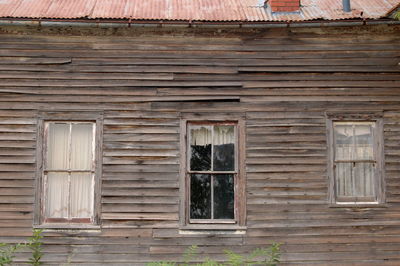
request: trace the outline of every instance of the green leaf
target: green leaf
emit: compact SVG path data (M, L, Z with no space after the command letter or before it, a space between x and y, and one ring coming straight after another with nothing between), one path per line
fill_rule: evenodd
M400 20L400 11L398 11L398 12L394 14L394 18L398 20Z

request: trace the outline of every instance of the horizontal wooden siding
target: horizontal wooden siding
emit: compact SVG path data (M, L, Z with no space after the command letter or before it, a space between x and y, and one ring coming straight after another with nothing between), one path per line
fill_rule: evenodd
M224 249L244 252L276 241L282 243L282 264L305 265L396 265L400 262L400 27L393 26L352 28L241 30L210 34L210 30L177 30L171 34L155 30L141 31L129 30L113 35L89 34L82 36L24 30L24 34L10 34L10 29L3 29L0 38L0 242L20 242L30 235L34 217L37 128L38 114L42 111L102 112L104 118L101 199L101 230L74 232L52 230L45 233L44 261L49 264L66 263L92 265L104 264L121 265L138 265L157 260L177 260L188 246L198 244L200 251L216 259L222 259ZM246 164L247 230L244 235L225 234L221 235L179 234L179 162L180 116L183 111L209 115L238 113L246 116ZM380 112L384 113L385 177L386 205L378 208L331 208L328 203L326 112L347 111L358 112ZM16 259L22 262L29 254L24 253Z

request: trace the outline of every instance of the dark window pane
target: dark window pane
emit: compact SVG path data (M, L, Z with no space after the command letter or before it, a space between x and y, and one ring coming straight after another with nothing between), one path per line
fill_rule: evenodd
M214 219L234 219L234 179L233 175L215 175L214 178Z
M213 152L214 168L213 170L218 171L235 171L235 135L234 126L214 126L214 138L213 140L214 148Z
M211 176L203 174L191 174L190 195L190 219L211 219Z
M190 129L190 170L195 171L206 171L211 170L211 127L207 126L191 126Z

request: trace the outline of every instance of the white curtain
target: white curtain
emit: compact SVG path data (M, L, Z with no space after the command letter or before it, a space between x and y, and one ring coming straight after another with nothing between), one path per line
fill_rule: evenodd
M204 146L208 145L212 143L212 126L190 126L190 145L199 146Z
M46 207L45 209L46 213L46 217L51 218L68 218L68 173L48 173L47 178L47 188Z
M82 218L91 217L92 213L93 205L93 199L92 174L90 173L72 173L71 176L71 217L76 218Z
M233 144L235 143L235 137L234 126L230 125L218 125L214 126L190 126L190 145L204 146L213 143L214 145ZM212 141L212 130L214 130L214 135Z
M356 181L355 184L355 194L360 197L363 196L375 196L375 192L373 180L374 180L374 167L372 163L358 163L360 164L356 164L353 170Z
M49 123L48 130L47 158L47 170L67 170L69 166L69 139L70 125L65 123Z
M93 124L85 123L78 124L72 124L71 153L71 169L78 170L91 170L92 166L93 158Z
M374 183L374 168L373 163L357 163L353 165L353 163L337 163L336 169L335 173L337 185L337 194L340 196L365 197L368 196L375 196Z
M348 124L342 125L340 124L335 126L335 146L336 144L335 159L338 160L373 160L374 156L373 151L373 129L371 125L346 125Z
M214 127L214 135L213 144L215 145L234 144L235 142L235 137L234 126L228 125L220 125Z

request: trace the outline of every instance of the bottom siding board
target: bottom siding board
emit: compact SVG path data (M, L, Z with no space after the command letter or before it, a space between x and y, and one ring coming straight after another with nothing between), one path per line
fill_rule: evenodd
M379 223L379 221L387 221L394 222L400 218L400 214L398 212L388 213L377 212L365 213L334 212L328 211L320 213L300 212L289 212L277 213L272 211L267 208L260 206L257 210L257 212L252 210L248 210L248 219L256 221L270 221L272 222L281 220L286 221L292 220L296 222L303 220L306 221L311 221L311 223L316 221L326 222L325 226L330 226L332 223L332 221L343 222L349 221L364 220L364 221L368 219L375 220ZM344 224L345 226L348 224Z
M105 243L101 245L43 245L43 248L46 253L52 253L56 254L61 253L77 253L90 254L109 253L114 254L135 253L139 253L148 252L149 248L144 246L136 245L131 245L109 244Z
M166 196L153 196L150 198L138 195L134 195L136 196L104 196L102 199L102 203L105 204L177 204L179 201L179 197L174 195Z
M319 244L323 245L328 244L342 244L344 245L349 244L372 243L396 243L399 241L400 237L396 235L394 236L390 235L374 236L366 236L362 237L358 236L348 236L345 235L341 236L302 236L301 238L294 236L280 236L279 238L267 236L268 237L254 237L245 239L245 244L258 245L262 245L269 242L278 240L280 243L287 244L301 244L305 245L310 244Z
M350 235L367 234L372 236L377 235L397 235L400 233L400 229L398 225L368 225L360 226L342 227L338 225L337 225L323 227L319 226L307 228L298 227L296 228L285 228L287 227L273 228L258 227L253 226L247 229L246 233L246 237L276 236L286 236L284 235L298 236L300 237L306 235L312 236L327 235Z
M102 221L102 228L111 229L122 229L126 228L130 229L131 228L138 228L149 229L160 228L175 229L179 227L178 221L156 221L152 220L152 221L143 220L139 221L131 220L125 220L121 221L117 220L104 220L106 221Z
M103 180L102 185L104 186L102 187L114 188L112 187L119 188L127 187L132 188L150 188L154 187L154 183L156 183L158 188L177 188L178 186L178 181L176 177L172 178L172 180L161 180L163 179L155 180L147 180L146 177L143 177L142 180Z
M161 221L170 220L178 220L178 215L175 213L171 213L167 214L163 213L139 213L141 212L135 213L120 213L115 212L111 213L103 213L101 217L105 220L152 220L150 221L159 220L163 220Z
M176 205L169 205L165 204L161 205L145 204L143 204L138 206L124 205L115 204L111 206L106 206L102 205L102 211L113 213L111 212L136 213L169 213L178 212L178 206Z
M375 266L379 265L386 266L397 266L400 264L400 260L395 260L393 259L389 261L387 259L375 260L368 260L366 261L360 260L348 262L337 259L337 260L330 262L325 262L327 261L321 262L318 261L314 262L299 262L301 261L295 262L286 262L280 263L281 266L298 265L315 265L336 266L347 265L356 266Z
M376 251L371 249L369 252L335 252L321 253L317 252L297 253L286 253L282 255L282 261L311 261L316 260L321 262L324 261L337 261L339 257L340 261L349 263L352 261L362 261L375 260L379 258L383 260L395 259L398 260L400 259L400 253L397 251L385 251L387 252Z
M118 254L105 252L98 254L88 253L61 253L47 254L43 256L43 263L70 263L74 264L83 263L99 263L103 264L126 263L143 263L161 261L170 261L183 262L182 253L160 254L152 254L145 251L136 252L124 253ZM314 263L318 264L333 263L342 263L343 265L356 263L360 263L369 262L369 263L383 261L394 260L398 261L400 260L398 252L382 252L370 250L367 252L318 252L296 253L284 253L281 258L283 264L292 262L301 264L302 263ZM227 256L224 254L218 253L220 254L207 254L208 257L221 262L226 260ZM28 259L29 254L21 253L16 262L22 262ZM201 262L205 259L203 254L201 252L200 256L195 258L192 262Z
M316 253L322 254L335 253L351 253L355 252L357 253L370 252L371 250L375 250L383 255L386 251L390 252L394 252L398 250L399 245L394 245L391 243L387 244L381 244L372 246L368 244L348 244L350 245L336 244L321 245L315 244L316 245L310 244L304 245L300 244L296 245L289 245L285 244L281 246L282 253L293 254L309 254L311 249ZM224 250L228 249L235 252L239 254L247 254L256 249L260 247L259 245L255 246L240 246L226 245L219 248L203 246L198 247L198 252L204 254L223 254ZM161 254L183 254L187 247L174 247L154 246L150 246L150 253ZM265 244L264 247L268 247L268 244Z
M323 253L332 252L346 252L350 253L355 252L370 252L371 250L375 250L383 252L388 251L398 251L400 247L398 243L375 243L371 244L367 243L360 244L328 244L324 245L316 244L309 244L305 245L301 244L294 245L290 244L286 244L281 246L281 253L306 253L311 251Z
M352 219L345 220L339 218L337 222L331 220L327 220L311 221L308 219L304 219L302 220L298 219L292 220L286 219L278 221L274 220L267 221L263 220L264 221L258 223L254 221L254 226L266 228L278 228L282 227L287 228L297 228L322 227L329 227L338 224L345 228L347 227L362 226L370 226L368 225L378 226L391 225L400 226L400 222L396 220L395 221L389 220L377 220L369 221L365 219L358 219L360 220Z

